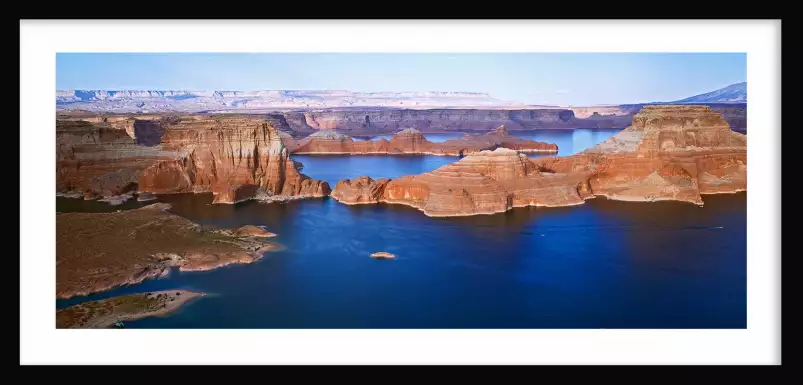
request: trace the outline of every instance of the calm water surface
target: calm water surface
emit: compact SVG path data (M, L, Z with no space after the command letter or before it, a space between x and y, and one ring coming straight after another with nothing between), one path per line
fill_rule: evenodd
M596 144L608 139L621 130L619 129L576 129L572 130L560 129L540 129L533 131L512 131L511 135L521 138L557 144L559 149L559 156L572 155ZM449 139L461 138L465 133L439 133L437 134L425 134L426 138L432 142L443 142ZM381 138L390 140L392 135L375 136L372 140L377 140Z
M170 277L91 296L56 302L58 307L128 293L168 289L198 290L213 294L189 304L171 316L126 322L127 328L744 328L746 324L746 193L705 197L705 207L673 202L637 203L591 200L581 206L561 208L522 208L498 215L442 219L430 218L411 208L391 205L347 206L328 198L277 204L247 202L236 205L211 205L210 194L161 196L160 201L171 203L173 212L197 222L223 226L264 225L288 249L268 254L256 264L232 266L208 272L181 273L174 271ZM425 172L456 159L443 157L337 157L293 156L305 164L304 174L331 182L356 176L388 177ZM96 202L58 198L59 211L113 211L120 208ZM565 141L560 150L579 151L573 144L605 140L607 134L591 133L575 141L572 135L542 133ZM372 260L368 254L384 250L398 255L397 260ZM132 201L127 208L142 205Z

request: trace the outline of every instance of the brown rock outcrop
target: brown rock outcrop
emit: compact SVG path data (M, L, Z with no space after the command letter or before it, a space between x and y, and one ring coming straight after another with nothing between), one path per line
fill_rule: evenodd
M142 146L123 129L118 129L99 123L93 123L86 121L56 120L56 158L57 192L80 192L91 199L97 196L115 196L136 190L139 176L144 169L159 161L171 159L173 155L155 147Z
M166 211L171 206L162 202L136 209L109 213L56 213L56 293L58 298L85 295L168 275L171 268L176 267L183 271L204 271L232 264L251 263L260 259L265 252L278 249L279 245L264 241L247 227L231 230L204 230L198 225L184 218Z
M247 225L233 230L231 233L233 236L244 237L253 237L264 238L275 237L276 234L267 231L261 227L252 225Z
M746 136L732 131L721 115L713 112L706 106L647 106L634 116L632 125L605 142L572 157L568 157L573 164L585 164L585 170L594 170L589 182L594 194L618 200L646 201L669 200L684 201L703 205L702 194L746 191ZM569 171L559 164L566 161L559 158L544 158L532 160L539 166L558 172Z
M289 136L278 131L264 119L257 117L225 116L187 116L183 117L157 117L149 119L127 118L105 119L103 123L66 120L57 120L57 192L81 191L90 196L116 196L132 191L155 193L211 192L215 194L214 203L231 203L252 198L261 188L276 196L305 197L324 197L331 191L328 183L310 179L298 171L294 162L290 158L282 140L290 141Z
M344 203L386 202L412 206L431 216L455 216L499 213L515 207L534 206L563 206L580 204L598 195L618 200L645 201L672 200L703 204L701 194L746 191L746 137L731 130L723 117L704 106L647 106L634 116L632 125L605 142L574 156L531 159L515 151L503 148L470 155L458 161L422 175L406 176L379 184L364 176L354 181L339 181L332 194L333 198Z
M461 156L502 147L509 148L524 152L557 153L557 145L553 144L522 139L510 135L503 125L484 135L480 134L467 134L461 138L448 140L440 143L428 141L424 135L416 129L408 128L399 132L389 140L381 139L374 141L355 141L349 136L331 131L321 131L296 142L291 150L295 154L406 154Z
M393 254L388 252L375 252L370 255L371 258L376 259L394 259L397 257Z
M374 180L367 176L362 176L353 180L342 180L338 182L331 194L333 198L341 202L352 205L357 204L378 203L382 198L384 189L391 180L386 178Z
M182 306L198 298L204 297L205 293L200 293L183 290L170 290L153 292L121 295L116 297L81 303L65 308L56 310L56 328L108 328L114 325L118 321L136 320L149 317L166 315L177 310Z

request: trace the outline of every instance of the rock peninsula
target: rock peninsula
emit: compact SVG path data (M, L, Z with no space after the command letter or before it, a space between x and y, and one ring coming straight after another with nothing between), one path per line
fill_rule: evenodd
M111 298L86 302L61 309L56 311L56 328L108 328L113 326L118 320L122 322L157 316L165 316L177 310L182 306L196 299L203 297L206 294L183 290L171 290L123 295Z
M422 155L463 156L497 148L507 148L529 153L557 153L559 148L555 144L522 139L510 135L505 126L500 126L486 134L465 134L460 138L447 140L443 142L431 142L419 131L413 128L407 128L395 134L390 140L382 139L371 141L355 141L349 136L331 131L320 131L293 143L290 151L295 154L340 154L363 155L368 154L399 155L403 154Z
M167 212L171 205L163 203L156 203L137 209L107 213L56 213L56 295L61 299L90 294L141 282L145 280L169 275L170 268L177 268L181 271L203 271L234 264L245 264L257 261L268 251L279 249L280 245L264 240L274 235L259 227L247 226L236 229L222 229L208 230L182 217Z
M588 199L601 196L616 200L639 201L673 200L703 205L702 195L746 191L746 136L732 131L723 117L706 106L677 105L665 106L645 106L633 118L630 126L610 139L581 153L570 156L530 159L514 150L503 148L472 154L456 162L427 173L393 179L374 180L368 177L339 181L330 196L345 204L380 203L401 204L417 208L429 216L442 217L500 213L516 207L535 206L555 207L582 204Z

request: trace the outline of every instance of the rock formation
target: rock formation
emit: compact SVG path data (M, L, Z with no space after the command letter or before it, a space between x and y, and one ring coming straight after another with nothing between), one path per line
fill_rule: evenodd
M140 282L149 279L167 276L172 268L177 268L181 271L203 271L234 264L245 264L257 261L268 251L279 249L279 245L264 240L269 233L247 226L232 230L207 230L185 218L167 212L171 205L163 203L156 203L141 208L110 213L56 213L56 292L58 299L86 295Z
M376 259L394 259L397 257L393 254L388 252L375 252L370 255L371 258Z
M292 144L291 152L297 154L352 154L356 155L365 154L418 154L456 156L462 156L502 147L514 149L523 152L558 153L557 145L553 144L522 139L510 135L503 125L484 135L473 135L467 134L461 138L448 140L440 143L428 141L422 133L415 129L407 128L397 133L390 140L382 139L374 141L355 141L349 136L331 131L320 131Z
M746 136L732 131L722 116L703 106L646 106L634 117L632 125L605 142L571 157L544 158L532 160L538 167L558 173L574 172L580 164L582 169L595 171L589 181L595 195L606 196L612 199L641 201L674 200L703 204L701 194L722 193L746 191Z
M333 198L344 203L396 203L415 207L430 216L455 216L500 213L515 207L534 206L564 206L582 204L586 199L602 196L617 200L645 201L672 200L703 204L701 194L746 191L746 136L732 131L721 115L704 106L647 106L634 116L632 125L607 141L574 156L531 159L513 150L501 148L492 151L482 151L428 173L389 180L375 181L367 177L338 182L332 194Z
M267 231L263 228L258 226L251 225L248 225L235 229L229 233L231 236L242 237L251 237L268 238L278 236L275 234Z
M193 116L113 119L107 118L100 123L83 120L57 119L57 192L83 191L88 196L115 196L134 191L162 194L168 193L211 192L215 195L214 203L232 203L253 197L262 189L275 196L306 197L322 197L329 194L330 188L327 183L311 179L298 171L283 143L283 135L266 120L258 117L195 115Z
M333 130L351 135L368 135L391 134L405 128L414 128L425 133L459 132L485 133L501 125L512 131L529 131L541 129L610 128L626 128L635 114L647 105L643 104L594 107L543 107L523 109L510 108L484 109L417 109L332 109L306 112L304 125L288 121L291 130L299 132L310 129L321 130ZM722 114L734 130L742 132L746 131L746 104L710 104L712 111Z
M220 113L259 114L278 130L287 132L296 137L302 137L319 130L335 130L355 136L362 134L389 134L405 128L415 128L426 133L467 131L486 132L502 124L513 130L529 130L547 128L626 128L632 118L645 104L637 104L571 107L526 105L518 102L499 100L487 94L460 92L376 92L368 93L340 90L296 91L278 90L244 91L131 90L125 91L90 90L61 90L56 93L56 111L93 111L106 114L111 112L141 114L146 111L189 114L200 113ZM722 114L733 129L742 132L746 132L746 83L741 83L708 93L665 104L703 104Z
M385 187L390 181L390 179L384 178L376 181L367 176L362 176L352 180L342 180L338 182L331 194L333 198L341 202L352 205L355 204L361 204L376 203L380 201Z
M108 328L114 326L119 321L131 321L149 317L166 315L177 310L182 306L207 294L183 290L170 290L153 292L132 294L127 294L115 297L81 303L65 308L56 310L56 328L60 329L67 328Z

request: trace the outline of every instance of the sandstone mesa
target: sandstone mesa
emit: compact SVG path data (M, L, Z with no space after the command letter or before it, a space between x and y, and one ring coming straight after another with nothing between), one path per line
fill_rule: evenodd
M672 200L704 205L701 195L746 191L746 136L732 131L721 115L704 106L657 106L645 107L633 117L632 125L608 140L583 152L571 156L530 159L514 150L499 148L493 151L482 151L427 173L390 180L386 179L374 180L368 177L339 181L330 196L345 204L376 203L382 202L407 205L419 209L429 216L457 216L500 213L516 207L537 206L555 207L582 204L587 199L602 196L615 200L638 201Z
M260 114L279 130L301 137L320 130L334 129L352 136L390 134L409 127L428 133L468 131L486 132L503 124L511 130L529 130L547 128L626 128L633 117L645 104L631 104L604 106L541 106L497 99L485 93L463 92L353 92L345 90L272 90L250 91L130 90L62 90L56 92L56 107L58 111L74 113L83 110L98 113L129 113L138 114L161 112L189 114L200 113ZM746 132L746 83L741 83L707 94L665 104L689 103L710 105L714 112L722 113L733 129L742 132ZM723 95L732 87L736 87L737 95Z
M267 120L257 117L199 115L176 117L155 115L151 116L85 117L57 119L57 191L65 194L82 192L87 199L98 197L120 197L132 192L157 194L210 192L214 194L214 203L233 203L253 198L263 192L277 197L325 197L331 192L328 183L311 179L298 171L296 162L292 161L278 131Z
M395 134L390 140L382 139L374 141L355 141L349 136L331 131L320 131L311 135L288 146L293 154L349 154L353 155L370 154L386 154L390 155L399 154L456 156L463 156L502 147L513 149L523 152L542 153L558 153L558 147L554 144L522 139L510 135L505 126L500 126L486 134L466 134L461 138L447 140L439 143L430 141L418 130L411 128L405 129Z

